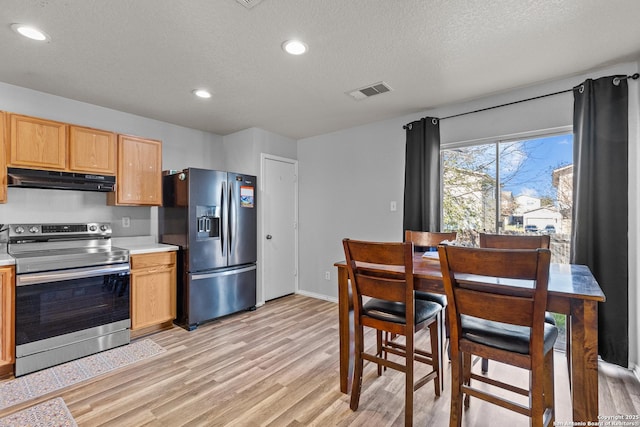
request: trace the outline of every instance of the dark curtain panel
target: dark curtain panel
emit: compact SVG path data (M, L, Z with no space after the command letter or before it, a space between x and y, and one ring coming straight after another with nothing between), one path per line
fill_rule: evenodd
M403 230L428 231L439 231L441 214L440 197L440 141L439 118L426 117L405 126L406 132L406 150Z
M623 366L628 367L628 92L626 76L612 76L593 80L589 79L574 89L574 195L571 263L588 265L606 295L606 302L599 305L599 353L603 360Z

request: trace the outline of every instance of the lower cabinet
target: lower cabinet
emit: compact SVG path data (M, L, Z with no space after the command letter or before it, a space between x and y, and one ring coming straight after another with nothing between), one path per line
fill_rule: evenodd
M176 251L131 255L130 259L131 269L131 330L134 331L154 326L158 326L174 320L176 316Z
M6 375L12 372L15 358L14 349L14 321L15 317L14 308L15 294L14 271L14 267L0 267L0 376Z

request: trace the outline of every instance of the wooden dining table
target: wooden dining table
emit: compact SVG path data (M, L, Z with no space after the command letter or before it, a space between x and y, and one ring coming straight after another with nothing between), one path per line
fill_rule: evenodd
M574 422L598 422L598 302L605 302L605 295L588 267L581 265L552 263L550 267L547 304L548 311L567 315L567 339L570 347L568 363ZM338 272L339 331L340 359L340 391L349 394L353 375L354 347L353 303L346 261L335 262ZM439 260L435 257L426 257L417 252L414 256L414 285L416 290L445 294Z

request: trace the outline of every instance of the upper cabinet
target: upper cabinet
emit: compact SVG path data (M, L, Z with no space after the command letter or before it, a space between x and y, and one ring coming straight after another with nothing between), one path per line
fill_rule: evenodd
M37 169L95 173L105 175L116 175L115 159L116 155L116 142L115 133L32 117L15 114L9 114L9 140L7 166Z
M118 135L116 189L115 193L108 193L107 198L108 203L112 205L135 205L158 206L162 204L161 176L162 172L162 145L161 141L154 140L124 135Z
M15 114L10 114L10 134L9 155L7 162L9 166L61 170L66 170L67 146L67 138L68 124Z
M107 202L111 205L146 206L160 206L162 202L161 177L162 171L162 145L161 141L125 135L117 135L112 132L0 111L0 204L7 201L7 167L86 173L104 175L116 175L116 191L107 194Z
M90 128L75 126L70 126L69 139L69 170L74 171L81 171L92 172L104 175L116 175L116 138L114 133Z
M0 111L0 203L6 203L7 195L7 173L5 156L6 154L6 143L5 124L6 116L4 112Z

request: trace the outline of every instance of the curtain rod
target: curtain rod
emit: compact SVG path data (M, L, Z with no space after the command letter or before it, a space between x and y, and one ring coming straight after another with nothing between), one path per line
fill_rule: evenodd
M547 97L565 93L573 91L573 88L569 89L547 94L503 104L484 108L467 112L444 117L440 118L439 121L443 120L457 117L475 113L481 112L493 109L512 105L520 103L534 100ZM618 84L619 80L626 79L631 79L636 80L640 77L640 73L635 73L635 74L626 76L618 77L614 78L614 84ZM403 125L403 129L407 129L407 125ZM615 82L617 78L618 82Z
M471 111L457 114L440 118L441 121L447 119L453 118L466 115L485 111L503 107L534 100L552 96L569 92L573 92L573 89L569 89L534 97L520 100L498 105L493 106Z

